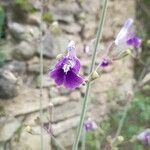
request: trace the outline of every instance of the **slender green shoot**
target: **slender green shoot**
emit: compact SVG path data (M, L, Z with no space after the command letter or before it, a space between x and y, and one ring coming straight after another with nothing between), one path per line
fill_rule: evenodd
M79 124L77 130L77 132L74 144L73 145L72 150L77 150L78 148L78 144L81 136L83 125L85 119L87 108L89 101L89 97L91 84L89 81L87 84L85 96L83 101L81 113L80 118ZM104 24L106 13L108 0L104 0L102 11L102 12L99 13L99 16L101 16L100 19L97 32L96 37L95 45L94 48L93 52L91 65L90 70L90 75L93 71L95 66L96 54L98 46L98 44L101 38L102 34L102 32Z

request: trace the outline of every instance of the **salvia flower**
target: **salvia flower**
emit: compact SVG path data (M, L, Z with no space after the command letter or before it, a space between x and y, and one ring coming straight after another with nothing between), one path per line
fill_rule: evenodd
M97 129L97 124L90 118L88 118L86 122L84 124L84 128L86 132L90 132L89 131Z
M137 138L138 140L147 144L150 146L150 128L147 129L138 135Z
M63 87L70 89L74 89L79 86L79 85L83 83L83 79L82 77L78 75L80 68L80 62L78 58L76 56L76 50L75 43L74 41L70 41L67 48L68 54L59 60L52 71L49 72L49 76L53 79L58 86L63 85L65 86Z
M122 28L118 34L114 42L116 46L123 44L121 45L126 45L131 46L135 48L139 48L141 45L141 39L138 38L134 33L130 32L129 31L129 30L133 23L134 22L133 19L129 18L124 24Z

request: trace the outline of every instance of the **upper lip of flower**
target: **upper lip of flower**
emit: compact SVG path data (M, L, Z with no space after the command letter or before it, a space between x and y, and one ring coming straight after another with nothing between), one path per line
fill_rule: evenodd
M118 34L114 42L115 42L116 45L118 45L124 42L126 42L126 39L128 34L128 30L131 26L133 23L133 19L129 18L124 24L122 28Z

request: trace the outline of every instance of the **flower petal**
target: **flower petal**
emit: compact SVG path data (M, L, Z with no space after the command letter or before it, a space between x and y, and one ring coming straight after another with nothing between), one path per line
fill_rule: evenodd
M124 24L124 25L118 34L115 40L115 44L118 45L123 43L126 42L127 37L128 33L128 30L133 23L133 19L129 18Z
M50 72L49 71L49 76L53 79L54 79L56 84L58 85L62 85L64 81L65 75L65 74L62 68L58 68L60 69L55 69Z
M70 41L67 47L68 53L68 57L71 58L76 57L76 51L75 42L74 41Z
M131 33L129 33L127 41L127 44L132 46L136 48L139 48L141 45L141 39L138 38L135 34Z
M75 64L73 68L72 68L75 73L78 73L80 69L81 65L80 66L80 62L78 58L75 58Z
M80 85L80 83L81 85L83 81L82 77L81 77L77 75L76 74L76 73L71 70L69 71L68 72L65 77L64 82L64 86L69 89L74 89Z
M129 18L129 20L128 18L124 24L123 28L129 29L133 23L134 22L132 18Z
M56 69L61 68L62 68L64 64L67 60L67 58L65 57L61 59L56 63L55 67Z

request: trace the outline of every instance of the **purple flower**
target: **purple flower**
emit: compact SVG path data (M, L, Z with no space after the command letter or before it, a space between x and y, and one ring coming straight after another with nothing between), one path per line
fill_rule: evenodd
M52 130L50 126L50 122L44 122L43 125L44 130L49 134L52 135Z
M143 142L149 145L150 147L150 129L149 128L147 129L138 135L137 138L138 140Z
M84 122L84 127L85 131L89 132L89 131L97 129L97 124L90 118L89 117L85 123Z
M135 34L131 33L128 31L130 27L131 27L133 23L133 19L129 18L124 24L122 28L118 34L114 42L115 42L115 45L124 45L133 46L135 48L139 48L141 45L141 41Z
M67 88L70 89L74 89L79 86L79 85L83 83L83 79L82 77L78 75L80 68L80 62L78 58L77 59L76 54L75 50L76 50L74 41L70 41L67 48L68 52L67 56L66 56L59 60L57 64L55 66L53 70L49 72L49 76L53 79L58 86L63 85Z
M100 64L99 64L101 68L103 68L107 67L110 63L110 59L107 57L103 57L100 62Z

